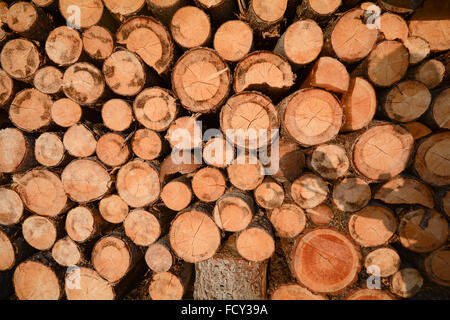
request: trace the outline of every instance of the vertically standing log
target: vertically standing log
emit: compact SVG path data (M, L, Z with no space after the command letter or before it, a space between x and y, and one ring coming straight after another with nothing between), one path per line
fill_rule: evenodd
M15 128L8 128L0 130L0 144L2 147L0 150L0 172L7 173L25 171L34 165L33 148L33 142L19 130Z
M78 61L82 52L83 44L79 33L75 30L66 26L61 26L51 31L46 41L45 46L45 50L48 56L52 61L58 65L63 66L67 66L73 64Z
M193 6L185 6L176 11L171 21L170 28L174 41L183 48L188 49L200 46L204 46L211 39L211 24L208 15L202 10Z
M7 42L2 49L0 59L3 70L12 78L22 81L31 81L35 73L42 62L42 58L36 46L30 41L23 39L14 39Z
M101 26L94 25L84 31L82 36L83 46L84 51L91 57L97 60L104 60L112 54L114 47L114 40L109 30Z
M213 46L222 59L229 62L237 62L246 56L251 50L253 43L253 31L248 24L240 20L229 20L221 25L217 30L214 36ZM231 3L231 1L224 0L223 2Z
M246 228L253 218L254 204L253 199L247 194L238 190L231 190L227 192L217 200L213 212L213 218L217 226L225 231L234 232L240 231Z
M10 5L7 15L7 22L10 29L24 37L37 40L42 41L46 38L48 33L52 27L50 20L46 13L41 9L28 2L20 1Z

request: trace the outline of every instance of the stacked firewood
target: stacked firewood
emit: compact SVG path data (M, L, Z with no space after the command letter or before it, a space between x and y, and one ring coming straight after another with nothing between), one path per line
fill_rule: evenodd
M449 245L450 193L450 2L438 0L379 0L374 3L352 0L36 0L0 4L0 299L351 299L450 298L450 249Z

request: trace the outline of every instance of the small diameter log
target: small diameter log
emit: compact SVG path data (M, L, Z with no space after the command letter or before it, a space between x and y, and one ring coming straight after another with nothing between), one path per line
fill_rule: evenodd
M171 21L170 28L174 41L183 48L188 49L200 46L204 46L209 40L211 36L211 24L208 15L202 10L193 6L184 6L176 11Z
M281 182L293 181L300 175L306 163L305 156L299 145L297 143L289 141L283 139L279 141L279 153L278 157L279 163L278 162L279 167L278 171L271 177Z
M104 93L105 85L102 72L89 63L81 62L80 63L76 63L67 68L64 74L63 81L63 89L66 96L81 105L90 105L96 103Z
M107 224L105 222L100 215L97 209L92 206L79 206L70 210L67 215L65 223L65 228L68 235L71 239L79 243L84 243L99 236Z
M136 159L129 162L121 167L117 175L116 187L119 195L130 207L141 207L150 205L158 199L160 194L161 188L160 184L161 184L158 172L156 168L148 163L141 160Z
M222 59L229 62L237 62L246 56L252 48L253 42L253 31L248 24L240 20L229 20L222 24L217 30L214 36L213 46ZM222 3L231 2L229 1L223 0Z
M294 84L296 75L293 72L291 67L286 58L268 51L254 51L241 60L236 66L234 76L233 88L235 92L240 92L246 90L256 90L261 91L269 95L273 95L278 96L291 88Z
M141 124L147 128L158 132L165 131L175 119L178 113L178 109L176 101L169 91L165 89L157 87L150 88L147 88L140 92L135 99L133 105L133 109L136 120Z
M59 0L58 4L61 15L72 25L77 28L88 28L100 22L100 20L103 14L104 6L102 0L85 0L81 4L79 0ZM78 11L79 17L79 21L73 18L73 14Z
M419 204L429 208L434 208L434 199L432 191L428 186L419 180L400 176L397 176L381 186L374 196L374 198L382 201L388 204Z
M3 271L9 270L13 268L16 262L16 257L15 249L12 242L7 233L3 232L0 228L0 272L5 272Z
M48 33L52 29L52 24L48 16L42 9L35 6L31 3L23 1L12 3L8 10L5 22L11 30L26 38L41 41L45 39Z
M111 283L116 283L125 277L133 268L138 262L141 256L141 253L133 243L125 237L120 234L111 233L113 234L105 236L96 242L92 251L92 264L96 271L105 279Z
M244 229L249 225L253 218L254 206L253 198L247 194L239 190L230 190L218 199L213 210L213 219L218 227L225 231L234 232L240 231Z
M99 209L100 213L104 220L110 223L118 224L123 222L129 213L129 208L126 202L122 198L115 194L108 196L102 198L99 203Z
M306 19L292 23L278 41L276 46L274 49L274 53L281 55L288 59L289 62L297 69L302 66L306 65L315 60L321 52L324 42L324 38L322 30L314 20Z
M353 147L353 164L360 174L369 179L374 180L386 180L396 176L406 168L413 148L414 140L412 136L407 130L402 127L397 125L383 124L371 128L361 135Z
M315 292L332 294L340 292L352 284L356 281L361 267L360 261L361 255L358 248L349 240L346 235L332 229L324 228L319 228L313 230L298 238L288 255L288 260L291 271L300 284Z
M178 60L173 69L172 76L172 87L183 106L187 109L193 112L210 113L216 112L223 103L227 97L230 89L231 77L231 73L229 68L216 52L211 49L201 47L192 49L188 51Z
M432 253L426 258L424 263L427 274L430 279L435 283L444 286L449 287L450 285L449 269L448 266L450 262L450 251L448 247L444 247L444 248L437 250Z
M65 149L62 140L58 134L50 132L45 132L38 137L35 142L35 148L34 152L35 156L37 162L44 166L51 167L58 166L62 163L65 158Z
M36 46L33 42L23 39L14 39L9 41L3 46L0 57L1 65L4 71L11 77L17 80L30 82L41 64L41 56Z
M264 176L264 168L259 160L255 156L245 155L242 154L235 159L232 164L227 167L227 172L230 183L237 188L245 191L257 189L255 188L262 183Z
M54 217L62 213L66 207L67 203L67 198L63 183L61 181L58 175L50 171L43 169L34 169L24 174L23 176L14 178L17 185L17 190L27 209L41 216Z
M291 184L290 189L290 195L295 202L301 207L306 209L313 208L317 206L326 200L329 190L327 185L323 179L316 175L309 173L305 173L299 177Z
M267 260L256 262L250 262L240 256L236 248L235 241L235 237L231 236L220 251L210 259L196 264L195 269L196 275L194 287L194 299L199 300L232 299L255 300L266 299L267 277Z
M230 19L235 16L234 11L237 11L236 5L234 1L222 0L195 0L195 4L204 10L211 17L214 22L222 22Z
M394 300L394 299L390 293L386 291L382 290L366 289L359 289L357 290L349 293L345 298L345 300L368 300L372 301L375 300Z
M278 106L279 114L283 131L292 139L301 145L306 147L323 143L328 141L336 137L341 127L343 120L343 113L342 108L338 100L330 93L321 89L310 88L297 91L282 100Z
M390 290L395 294L403 298L408 298L413 296L419 292L422 287L423 283L423 278L417 269L411 268L400 269L392 278L391 281Z
M261 262L271 257L275 251L275 236L273 232L272 226L268 219L261 215L259 215L254 217L251 223L243 230L237 234L235 243L237 252L246 260L256 262Z
M306 209L307 215L310 220L315 224L319 226L325 226L330 224L334 217L334 214L332 210L328 205L324 204L320 204L319 206L309 209Z
M153 300L181 300L188 288L189 287L193 272L193 264L182 262L180 262L173 266L169 272L157 273L153 275L150 281L148 289L149 297Z
M79 268L74 268L66 274L65 283L65 293L68 300L114 300L116 296L114 290L113 286L100 276L95 270L89 268L81 267Z
M23 236L26 242L32 247L38 250L44 251L51 249L57 238L59 231L59 226L57 221L50 220L49 218L34 215L29 217L23 222L22 226L22 230Z
M233 162L234 156L235 154L233 146L227 140L220 137L214 137L209 140L204 144L203 149L203 159L205 163L211 166L219 168L224 168Z
M193 150L180 150L176 152L172 152L165 158L161 164L160 173L161 182L165 183L175 176L178 173L183 175L186 174L193 173L201 167L202 164L201 149Z
M9 173L23 171L28 169L35 164L33 157L33 145L32 140L24 135L23 132L15 128L6 128L1 130L0 131L0 172Z
M319 175L325 179L337 179L342 177L346 175L350 167L350 163L345 150L342 146L334 144L322 144L315 148L308 159L308 163L312 170L319 174Z
M359 178L355 177L356 178L346 178L340 181L335 185L333 189L332 200L335 206L340 210L346 212L355 212L361 209L367 205L371 199L371 190L368 184L363 180Z
M109 57L112 53L114 48L114 40L112 35L109 30L105 28L100 26L94 25L89 28L83 32L82 37L83 47L85 52L92 58L98 60L104 60Z
M125 100L121 99L111 99L106 102L103 106L101 111L102 117L103 122L105 126L113 131L124 131L129 128L133 121L133 115L132 110L129 104Z
M97 142L92 131L85 125L81 124L75 124L68 129L65 133L63 139L63 143L65 148L69 154L75 157L88 157L95 153Z
M19 195L13 190L8 188L0 187L0 225L11 226L20 222L23 216L24 210L24 206L22 201Z
M446 70L444 64L440 61L435 59L431 59L421 63L418 67L411 69L411 74L414 79L421 82L426 85L429 89L433 89L441 84L444 78L445 72Z
M96 148L96 154L99 160L108 166L113 167L117 167L125 164L130 156L130 150L126 142L126 139L120 135L115 133L108 133L102 136L101 136L97 143Z
M67 165L62 173L61 178L65 190L70 198L75 202L84 203L91 202L103 197L109 189L112 182L111 177L104 167L95 160L87 159L79 159L73 161Z
M11 276L10 270L14 268L17 264L21 262L35 252L34 248L30 247L24 238L20 228L16 227L10 227L0 226L0 272L5 275L9 277ZM2 286L4 285L3 278L2 280Z
M450 191L447 191L442 197L441 202L441 206L444 213L449 217L450 217Z
M36 6L43 7L47 7L51 5L57 1L55 0L32 0L32 1Z
M392 120L400 122L408 122L416 120L424 114L430 105L432 97L430 92L424 84L418 81L405 80L398 84L391 89L382 103L383 112Z
M62 127L70 127L80 121L82 114L82 110L79 104L67 98L61 98L53 103L50 111L53 122Z
M336 23L331 25L327 31L330 35L326 45L339 59L345 62L350 63L356 62L366 57L372 50L378 38L378 30L375 28L369 28L364 21L364 10L356 8L349 11L340 17Z
M148 129L138 129L134 134L131 140L131 146L133 153L140 158L144 160L153 160L159 157L163 151L165 145L163 140L161 136L156 132L152 130Z
M183 176L167 183L162 189L160 197L164 204L170 209L176 211L180 211L184 209L189 205L192 200L193 196L193 192L191 186L190 180Z
M162 227L161 223L157 217L151 212L144 210L140 209L136 209L131 211L124 220L123 225L126 234L136 245L141 246L148 246L155 242L160 236Z
M14 94L14 85L13 81L7 73L2 69L0 69L0 108L7 105L11 100Z
M428 42L424 39L420 37L416 36L413 36L409 37L403 41L404 44L407 48L410 54L410 64L414 65L419 63L423 61L430 53L430 46Z
M63 66L67 66L73 64L78 61L82 52L83 48L83 44L79 33L75 30L69 27L65 26L61 26L51 31L46 41L45 46L45 50L47 54L51 61L58 65Z
M233 95L222 108L220 114L220 126L222 131L229 142L240 148L253 150L265 147L271 144L278 133L279 123L279 119L275 107L269 98L253 90L252 92L243 92Z
M171 246L177 256L187 262L198 262L206 260L212 257L220 247L221 237L219 230L207 210L201 207L194 206L179 212L177 216L172 220L169 234Z
M32 131L42 130L49 125L51 121L50 110L53 103L52 98L48 95L43 93L33 88L28 89L24 89L17 94L11 104L9 111L9 116L12 123L18 128L28 132L34 132Z
M210 167L205 167L196 172L193 177L191 182L193 191L195 195L200 201L209 202L214 202L220 198L224 194L226 187L226 178L223 172L216 168Z
M52 66L45 66L47 67L40 68L35 74L33 81L33 86L41 92L45 94L56 94L62 91L63 73L58 69Z
M187 4L187 0L147 0L147 4L149 9L155 17L166 25L170 25L171 20L175 12L180 8Z
M450 17L448 13L450 12L450 3L437 0L425 1L423 6L417 9L410 19L409 24L409 31L412 36L418 36L426 40L430 45L431 52L450 50L450 43L448 33L449 23ZM443 30L440 32L435 32L438 30Z
M399 239L401 244L406 248L412 251L421 253L434 251L446 243L449 232L449 228L447 220L441 215L433 209L417 209L406 213L401 219L399 226Z
M41 254L37 254L28 260L23 262L14 270L13 281L16 296L20 300L59 300L62 295L62 285L55 268L55 264L51 262L50 258L45 257Z
M414 140L418 140L431 134L432 132L430 128L419 122L415 121L416 122L410 122L403 125L411 134L413 136Z
M249 4L248 9L246 13L246 17L248 20L251 27L256 30L263 32L263 36L280 36L279 31L279 24L283 18L287 8L288 0L275 0L271 1L263 0L251 0Z
M297 13L297 19L312 19L324 23L328 21L343 2L340 0L321 1L319 0L304 0L297 8L296 15Z
M66 267L74 266L80 263L83 259L82 251L79 247L71 238L67 236L57 241L56 241L52 249L52 256L55 261L61 266Z
M359 244L364 247L374 247L387 244L394 234L397 228L397 222L393 213L390 209L381 206L369 205L352 215L348 223L349 232L352 238Z
M367 271L375 267L378 268L379 272L378 276L383 277L388 277L396 273L399 269L401 262L400 257L397 252L393 249L388 247L382 247L372 251L365 257L364 261L364 265Z
M174 263L174 257L171 251L170 243L168 235L166 235L158 240L158 241L151 244L148 247L145 254L145 259L146 263L150 270L156 273L166 272L170 270L170 269Z
M202 127L196 116L187 116L183 117L179 117L172 123L167 131L165 138L169 143L172 149L183 150L188 150L198 148L200 148L202 144Z
M270 177L266 177L263 181L254 191L254 195L256 203L261 207L267 209L272 209L280 207L284 200L284 190L282 186Z
M106 7L114 17L117 17L120 21L125 19L125 17L133 15L138 13L144 7L146 0L135 0L132 2L125 0L103 0Z
M410 1L398 0L377 0L378 5L382 7L383 9L388 11L393 12L400 14L408 14L413 13L416 9L422 5L423 1L424 0L414 0Z
M438 133L431 136L422 141L419 146L416 153L414 163L414 169L422 180L433 185L440 186L444 186L449 185L450 169L450 162L448 159L448 153L450 142L450 132L444 132L442 133Z
M338 60L334 58L330 57L320 57L314 65L311 71L306 80L302 84L301 88L316 87L326 89L326 90L342 94L347 92L349 85L350 77L345 66Z
M430 120L430 124L439 128L444 129L450 129L450 88L448 88L439 93L434 99L432 106L429 111L428 117Z
M275 231L277 236L284 238L293 238L297 236L305 229L307 220L304 211L300 207L295 204L291 203L284 203L279 207L267 212L267 215Z
M401 40L404 42L408 37L409 31L408 26L405 21L401 16L392 13L386 12L379 17L380 31L384 36L384 40Z
M116 40L118 44L126 45L127 49L139 55L146 64L152 68L159 74L166 74L169 70L173 61L174 47L169 33L163 25L152 17L144 16L137 16L129 19L120 26L116 33Z

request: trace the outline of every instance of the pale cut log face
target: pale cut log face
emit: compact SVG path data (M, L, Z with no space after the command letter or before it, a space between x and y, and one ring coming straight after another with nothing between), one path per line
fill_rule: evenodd
M149 294L153 300L180 300L184 294L184 290L183 285L178 277L173 274L168 272L161 273L155 274L152 278L149 288L148 287Z
M9 101L12 96L13 92L13 87L14 85L12 80L8 74L2 69L0 69L0 106L2 106L8 101Z
M363 289L359 289L346 297L346 300L394 300L393 296L388 292L383 290Z
M37 20L38 16L36 9L29 3L25 2L18 2L10 6L7 14L7 18L6 23L7 21L9 27L14 31L19 33L29 31L29 30Z
M15 171L20 165L24 159L26 155L27 151L27 142L24 135L20 130L13 128L8 128L0 130L0 144L3 148L0 148L0 172L4 172L6 173Z
M208 15L202 10L193 6L187 6L179 9L172 18L170 27L173 38L179 45L185 48L191 48L203 45L209 37L211 27Z
M326 300L328 299L324 296L313 293L307 289L297 284L286 284L281 286L272 294L271 299L274 300Z
M429 255L425 261L425 266L427 273L430 277L432 281L438 284L445 286L450 286L450 274L448 266L450 262L450 251L448 247L443 248L435 251Z
M124 277L129 270L131 262L131 254L127 245L123 240L113 236L106 236L98 241L95 245L92 252L92 263L97 272L104 278L110 282L114 283Z
M214 48L224 60L234 62L241 60L246 55L250 52L253 41L253 31L246 22L238 20L231 20L222 24L216 32L214 38Z
M104 0L105 5L111 13L118 14L125 16L130 15L136 13L141 9L143 8L145 4L145 0L135 0L131 1L127 0Z
M8 226L9 225L13 225L19 222L22 217L23 213L24 207L23 203L19 195L13 190L6 188L0 188L0 224Z
M114 41L112 36L110 32L106 29L100 26L94 25L85 31L82 38L83 42L83 48L88 54L95 59L103 60L110 56L113 51L114 47Z
M74 269L66 275L65 282L65 292L68 300L113 300L115 296L112 285L111 285L98 274L95 270L83 267L78 270ZM80 280L74 280L78 278Z
M4 232L0 230L0 271L3 271L11 269L14 266L16 259L15 249L14 249L13 245L8 237Z
M286 10L288 2L287 0L276 1L254 0L251 2L251 6L257 18L265 22L271 23L280 20L283 16Z
M79 58L81 54L83 47L81 38L78 32L73 29L66 26L61 26L51 31L46 41L45 45L45 49L47 54L52 61L59 65L63 66L70 65L76 62Z
M59 0L58 2L60 11L63 16L73 24L79 27L83 28L87 28L93 25L97 24L102 16L104 8L102 0ZM78 7L79 12L79 21L73 21L74 8Z

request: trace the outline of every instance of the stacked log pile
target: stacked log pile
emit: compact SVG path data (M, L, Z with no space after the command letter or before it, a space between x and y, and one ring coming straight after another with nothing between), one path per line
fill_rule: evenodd
M450 2L438 0L395 1L307 0L36 0L0 3L0 299L364 299L450 299L450 250L449 241L450 199Z

